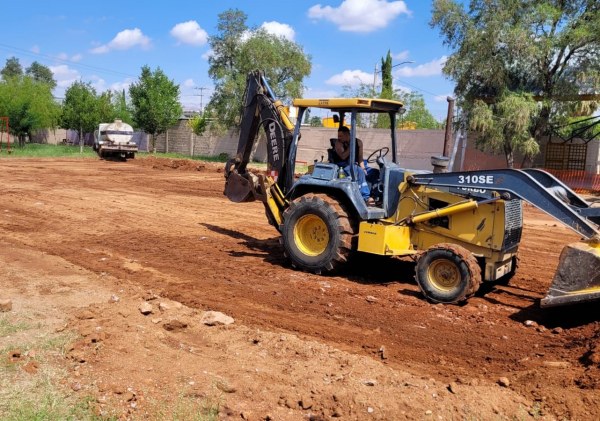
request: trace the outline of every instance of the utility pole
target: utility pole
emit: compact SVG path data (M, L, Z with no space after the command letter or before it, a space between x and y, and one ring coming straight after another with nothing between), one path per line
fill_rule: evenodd
M443 151L443 156L449 157L450 144L452 139L452 125L454 114L454 98L449 96L447 97L448 107L446 123Z
M197 87L193 88L200 91L200 94L196 96L200 96L200 113L202 113L203 107L203 91L208 88L202 87Z
M376 62L374 72L373 88L373 91L372 96L374 97L376 96L375 92L376 88L377 75L378 71L377 67L378 65Z

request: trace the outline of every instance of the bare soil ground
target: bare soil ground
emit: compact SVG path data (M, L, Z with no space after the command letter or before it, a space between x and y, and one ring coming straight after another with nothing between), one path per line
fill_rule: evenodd
M278 245L278 233L267 223L261 203L232 204L223 196L223 165L149 157L121 163L96 160L44 159L2 159L0 190L0 299L12 299L11 315L27 315L40 323L35 332L77 332L65 355L51 362L66 370L61 386L71 395L92 396L96 413L130 419L157 419L183 396L219 407L219 419L275 420L518 419L595 420L600 416L600 329L598 304L543 310L538 306L551 281L561 248L579 237L541 212L527 206L518 273L507 285L487 286L463 306L432 305L423 299L414 281L414 264L409 261L360 257L339 276L316 276L291 269ZM234 324L208 327L200 319L209 309L234 317ZM29 351L15 362L32 376L44 368ZM0 337L0 349L7 350L22 337Z

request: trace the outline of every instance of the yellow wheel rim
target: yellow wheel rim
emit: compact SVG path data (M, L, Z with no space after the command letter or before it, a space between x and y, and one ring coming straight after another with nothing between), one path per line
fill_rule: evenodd
M294 236L295 244L302 253L309 256L315 256L319 255L325 251L329 242L329 232L326 224L321 218L313 214L308 214L300 217L294 228Z
M450 261L443 259L433 261L428 269L428 277L433 285L440 290L447 291L451 291L460 285L461 279L461 275L458 267Z

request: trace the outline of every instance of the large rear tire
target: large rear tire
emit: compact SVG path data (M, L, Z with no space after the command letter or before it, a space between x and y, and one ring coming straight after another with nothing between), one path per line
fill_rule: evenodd
M416 280L426 298L436 303L456 303L466 300L478 290L482 280L481 275L481 269L474 255L466 249L458 245L441 243L431 247L418 259L416 269Z
M280 229L282 235L281 239L285 255L290 259L293 266L303 270L319 274L333 271L346 262L353 249L353 239L357 233L357 229L351 220L345 207L334 198L325 194L308 194L294 200L283 214L283 223Z

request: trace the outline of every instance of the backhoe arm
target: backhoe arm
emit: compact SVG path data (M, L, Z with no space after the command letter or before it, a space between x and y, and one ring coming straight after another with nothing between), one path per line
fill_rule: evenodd
M245 202L257 200L261 200L265 205L269 219L273 225L279 224L281 220L281 213L286 203L283 195L291 187L286 184L290 178L286 176L287 171L291 171L288 159L288 153L292 140L293 126L281 101L277 100L261 72L255 71L248 74L241 119L239 140L236 156L227 162L225 169L225 175L226 181L224 193L232 202ZM259 177L246 170L256 143L261 124L266 134L268 159L266 176Z

